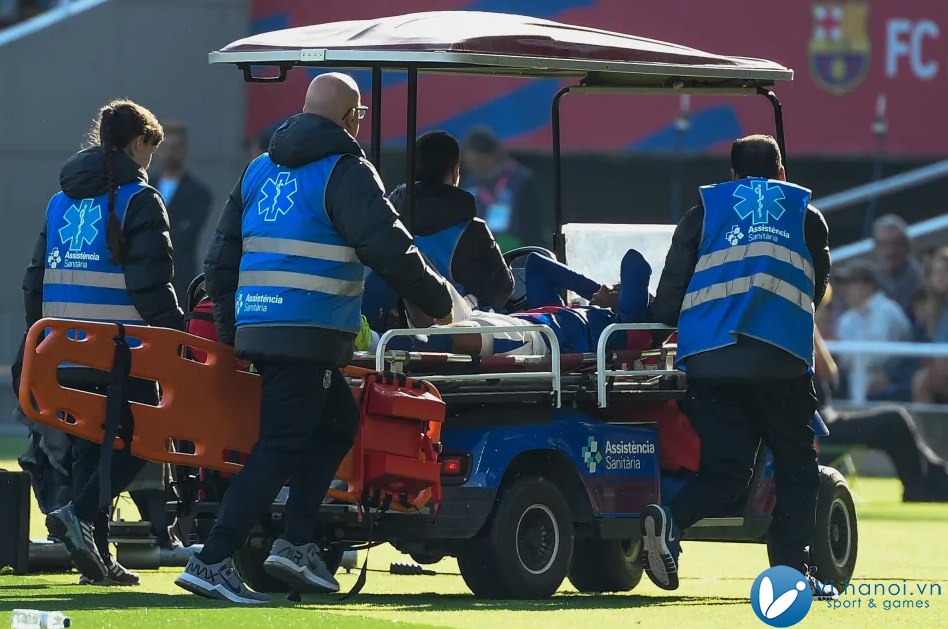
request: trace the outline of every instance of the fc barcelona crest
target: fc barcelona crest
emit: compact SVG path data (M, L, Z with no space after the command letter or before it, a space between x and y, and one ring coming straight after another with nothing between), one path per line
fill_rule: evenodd
M848 1L844 2L814 4L812 8L813 18L813 31L809 46L810 69L814 80L817 85L835 95L842 95L855 89L866 77L870 60L870 42L868 32L868 18L869 6L867 2Z

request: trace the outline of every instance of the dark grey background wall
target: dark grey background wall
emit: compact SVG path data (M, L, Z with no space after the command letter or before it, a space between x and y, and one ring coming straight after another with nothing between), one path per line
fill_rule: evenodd
M190 167L215 193L215 207L222 203L245 164L241 146L245 108L245 85L236 69L208 66L207 53L249 33L250 0L112 0L0 48L0 210L3 244L0 248L0 364L10 364L24 329L21 280L50 197L58 191L58 172L63 162L79 147L98 108L113 97L128 97L149 107L161 120L182 120L190 127L192 151Z
M111 0L21 39L0 46L0 220L0 365L11 364L25 329L21 280L42 224L48 199L58 191L58 173L64 161L80 146L99 107L112 98L127 97L148 106L162 121L181 120L189 126L191 139L190 169L213 190L215 209L221 205L245 165L242 145L245 114L245 83L234 68L208 66L207 53L249 33L250 0ZM0 379L0 425L8 421L7 410L15 407L15 399L7 379ZM213 225L203 234L206 242Z

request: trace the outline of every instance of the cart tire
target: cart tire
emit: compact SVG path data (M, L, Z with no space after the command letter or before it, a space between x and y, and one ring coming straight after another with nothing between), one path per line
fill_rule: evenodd
M562 584L568 572L573 546L573 528L572 517L568 504L557 486L541 477L520 478L507 488L500 497L487 525L457 559L463 580L477 597L496 599L541 599L551 597Z
M269 575L264 569L263 565L273 544L274 538L263 538L261 546L247 544L235 553L233 560L235 568L248 586L255 591L263 593L289 593L289 585L284 582ZM344 550L341 546L335 545L320 554L331 573L335 574L338 570L343 558Z
M606 540L591 538L579 538L574 541L573 555L568 579L579 592L588 593L625 592L633 590L640 582L644 571L641 559L642 540Z
M845 478L836 470L829 467L819 466L820 482L817 500L816 521L816 532L810 547L810 559L816 569L815 575L820 581L833 584L840 590L850 581L855 570L858 547L858 535L857 516L853 498ZM774 566L772 547L768 542L768 557Z

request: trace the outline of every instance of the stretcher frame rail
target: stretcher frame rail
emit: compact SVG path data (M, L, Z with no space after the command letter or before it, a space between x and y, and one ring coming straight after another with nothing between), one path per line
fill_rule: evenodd
M675 369L668 369L668 361L677 350L677 345L666 345L667 352L664 352L666 362L665 369L649 370L606 370L606 349L609 338L618 331L665 331L674 332L676 328L660 324L638 323L616 323L606 326L599 338L597 346L596 364L598 408L607 408L608 402L607 379L616 376L660 376L685 375L682 371Z
M561 352L558 339L550 327L542 324L489 327L443 327L411 329L407 328L392 329L387 331L380 337L376 351L376 371L386 372L386 345L395 337L426 335L461 335L507 333L540 332L545 337L549 344L551 352L551 366L550 371L506 372L483 374L466 374L446 376L424 376L424 380L432 382L449 380L455 382L468 380L475 381L488 379L495 380L531 380L546 379L550 380L554 394L556 408L561 408Z

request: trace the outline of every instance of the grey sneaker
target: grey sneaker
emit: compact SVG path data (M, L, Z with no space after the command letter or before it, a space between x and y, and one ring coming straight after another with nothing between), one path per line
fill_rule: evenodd
M192 556L189 560L185 570L175 581L176 585L190 592L206 598L244 604L262 604L271 602L269 596L251 590L246 586L234 567L230 558L219 563L210 565L206 564L196 556Z
M82 521L75 514L72 504L67 505L47 515L46 524L50 537L61 540L64 544L70 555L72 562L82 575L91 581L96 582L101 581L107 577L108 570L96 546L94 536L95 528L93 523Z
M80 585L114 586L136 586L140 584L140 578L138 574L128 570L113 558L110 553L102 558L107 567L107 575L104 579L96 581L84 576L82 576L79 582Z
M286 540L278 539L274 544L268 557L264 562L264 569L269 575L290 585L300 592L330 593L339 592L339 585L319 555L319 549L315 542L300 546L295 546Z

